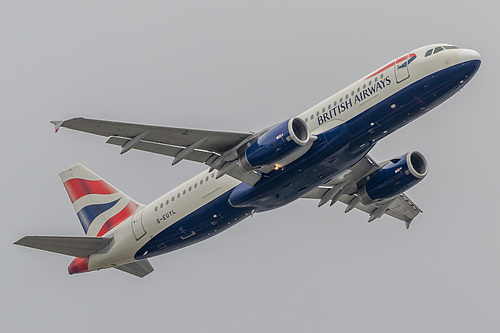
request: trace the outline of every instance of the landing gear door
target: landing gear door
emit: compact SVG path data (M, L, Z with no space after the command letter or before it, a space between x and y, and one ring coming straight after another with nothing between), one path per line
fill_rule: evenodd
M142 209L138 212L136 212L132 218L131 224L132 226L132 230L136 240L138 240L143 237L146 233L146 231L143 225L142 220L142 216L144 209Z
M400 83L405 80L409 78L410 75L409 70L409 54L406 54L406 55L396 60L394 66L396 81L398 83Z

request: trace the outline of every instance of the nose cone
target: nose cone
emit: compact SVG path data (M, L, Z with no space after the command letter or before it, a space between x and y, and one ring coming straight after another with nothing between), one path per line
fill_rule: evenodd
M480 54L476 51L469 49L463 49L459 51L459 58L460 62L465 62L475 60L481 60L481 58Z
M68 266L68 271L70 275L72 274L79 273L88 272L89 257L81 258L76 257Z

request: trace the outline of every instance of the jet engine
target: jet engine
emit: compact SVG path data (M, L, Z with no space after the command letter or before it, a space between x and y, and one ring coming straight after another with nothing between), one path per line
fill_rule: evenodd
M361 201L367 205L382 200L391 198L400 194L412 187L422 180L428 174L428 165L423 155L417 151L412 151L392 160L387 164L373 174L369 176L367 181L358 191Z
M292 118L274 127L259 137L256 141L249 145L245 151L240 157L240 164L246 171L254 170L260 167L272 165L280 161L287 160L286 164L290 163L297 158L303 155L311 146L309 131L306 123L300 118ZM296 158L292 157L296 154Z

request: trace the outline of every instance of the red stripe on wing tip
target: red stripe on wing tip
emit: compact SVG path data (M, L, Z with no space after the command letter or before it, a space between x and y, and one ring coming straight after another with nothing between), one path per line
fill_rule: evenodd
M99 231L97 235L99 237L105 234L109 231L134 214L137 209L139 205L136 202L132 201L130 202L129 202L125 208L124 208L118 213L106 221Z
M63 183L64 186L72 203L84 196L90 194L112 194L118 192L115 188L110 185L103 180L97 180L95 181L91 180L87 180L79 178L73 178Z

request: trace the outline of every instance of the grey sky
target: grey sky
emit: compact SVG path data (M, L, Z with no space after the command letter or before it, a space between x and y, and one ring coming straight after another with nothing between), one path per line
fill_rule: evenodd
M2 224L0 248L3 256L0 280L2 326L10 331L75 332L99 331L232 332L497 332L500 307L499 226L497 213L499 117L497 104L499 5L492 1L423 1L352 1L309 1L301 3L286 1L4 1L0 3L1 88ZM386 62L414 48L436 42L447 42L479 51L484 59L479 73L463 91L438 108L379 143L371 154L377 161L391 158L410 150L421 150L430 164L429 176L407 194L424 210L407 232L403 224L387 216L368 225L366 215L359 212L343 213L343 205L318 209L315 201L301 200L281 209L252 217L209 241L150 260L156 271L143 280L112 269L70 277L65 270L72 258L10 245L24 235L83 235L83 231L57 175L76 161L84 164L135 199L145 204L204 169L186 161L172 168L167 157L133 151L120 157L118 148L105 144L105 139L62 129L56 136L49 121L79 116L173 126L240 131L258 130L298 114Z

